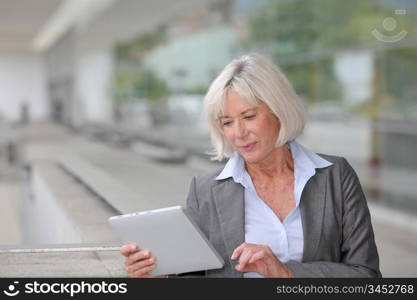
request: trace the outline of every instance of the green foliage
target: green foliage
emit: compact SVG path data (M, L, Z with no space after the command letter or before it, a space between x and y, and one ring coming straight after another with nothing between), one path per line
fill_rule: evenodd
M291 55L328 49L337 49L349 47L354 47L379 43L371 33L373 29L378 29L382 34L384 29L382 25L385 18L394 15L394 9L381 5L380 1L360 0L339 1L331 0L268 0L253 16L250 22L250 32L251 40L256 43L278 44L276 55ZM417 23L412 12L395 18L398 23L398 27L407 31L412 34Z
M386 67L386 89L388 93L395 95L404 102L415 101L417 92L417 76L416 72L417 68L417 47L411 47L413 48L398 49L392 50L387 52L385 57Z
M417 89L417 47L409 47L411 48L397 49L389 51L385 54L385 84L386 94L393 95L396 106L399 112L405 116L411 113L416 113L417 105L416 101Z
M152 107L157 107L161 101L168 97L170 90L167 83L162 79L153 71L143 65L141 61L142 57L166 40L166 27L159 27L156 31L150 32L140 35L136 38L128 42L118 45L115 50L116 58L116 67L113 84L113 93L116 106L128 101L135 101L139 99L144 99L148 101Z
M293 54L299 52L303 52L314 48L314 44L317 38L317 32L312 25L314 18L314 11L312 5L306 5L306 2L302 0L284 1L271 0L256 13L250 21L250 32L251 40L255 43L268 44L271 46L275 44L276 55Z
M132 71L128 72L127 71L123 72L118 71L115 75L113 81L113 96L114 100L118 102L127 101L135 98L135 87L137 83L138 78L136 73Z
M310 101L314 102L320 99L333 101L339 99L341 95L341 88L339 83L333 73L332 67L333 65L332 60L327 59L326 59L304 64L284 65L281 70L287 75L290 81L294 86L299 94L304 95L308 95Z
M206 94L206 93L208 89L208 85L197 85L195 86L189 87L184 90L183 92L187 94L198 94L202 95Z
M377 41L371 33L372 30L382 23L384 15L377 1L359 0L342 1L322 0L314 0L311 5L316 6L316 23L312 24L317 32L317 39L316 43L319 49L332 49L361 46Z
M161 79L151 70L143 68L135 70L127 71L125 70L116 72L114 79L114 100L119 103L126 101L133 101L139 99L145 99L150 101L151 105L156 105L170 94L169 88L166 82L162 79Z
M135 88L136 93L141 97L150 100L153 105L157 105L159 101L160 101L167 97L170 93L169 87L165 81L157 76L156 73L149 69L142 69L138 75L138 83Z
M383 34L393 35L384 29L382 25L385 18L394 16L394 8L383 6L380 1L364 0L351 0L347 1L325 0L269 0L252 15L249 28L249 39L243 43L248 48L252 46L266 50L282 68L293 84L298 93L303 94L308 100L313 101L320 99L338 99L341 94L340 86L333 71L332 55L339 50L361 47L375 47L381 44L372 34L372 30L376 29ZM408 31L410 37L414 33L417 23L417 19L410 11L406 14L394 18L398 22L397 27ZM410 78L416 78L417 67L407 73ZM369 105L372 106L372 100Z
M128 62L136 61L140 61L141 58L148 53L157 46L162 43L166 40L166 27L161 25L157 30L139 35L138 37L125 43L117 45L115 50L116 54L116 59L120 61L130 61Z

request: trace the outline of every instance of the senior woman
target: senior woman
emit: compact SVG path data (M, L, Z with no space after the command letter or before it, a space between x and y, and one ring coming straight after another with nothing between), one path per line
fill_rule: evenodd
M197 177L192 180L187 201L187 210L226 262L222 269L204 271L200 275L210 277L380 277L379 260L367 203L357 176L345 158L313 153L295 141L305 126L305 114L302 103L289 82L276 66L263 56L252 54L237 59L228 64L211 85L204 101L204 109L211 133L215 159L230 158L224 168ZM131 277L149 277L148 273L155 267L157 260L148 250L140 249L138 245L129 244L122 247L121 252L125 257L126 269Z

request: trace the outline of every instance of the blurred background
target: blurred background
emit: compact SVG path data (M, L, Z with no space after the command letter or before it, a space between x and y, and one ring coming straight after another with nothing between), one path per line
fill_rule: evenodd
M47 260L48 272L36 263L41 257L29 249L56 249L60 244L70 248L74 245L114 245L118 240L107 223L107 217L117 214L184 204L192 177L225 164L211 161L206 153L210 148L208 129L201 115L203 98L210 83L228 62L243 53L258 52L270 57L288 77L303 100L309 115L308 125L298 141L316 152L345 156L358 174L369 203L383 274L388 277L417 277L417 77L417 3L412 0L359 0L345 1L323 0L152 0L0 0L0 247L4 256L0 268L0 276L28 276L32 274L52 276L103 275L121 275L106 264L106 273L92 272L100 268L83 257L56 256ZM25 248L32 255L17 267L15 253Z

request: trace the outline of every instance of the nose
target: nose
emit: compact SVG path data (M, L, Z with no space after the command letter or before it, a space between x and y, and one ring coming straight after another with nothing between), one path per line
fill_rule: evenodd
M239 121L237 122L235 122L235 129L234 127L235 138L240 139L244 139L247 134L247 130L245 126L246 125L242 123L244 122Z

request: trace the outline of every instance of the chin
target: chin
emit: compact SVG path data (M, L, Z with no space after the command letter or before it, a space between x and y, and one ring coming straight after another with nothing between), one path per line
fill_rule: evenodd
M250 163L251 164L256 163L262 160L261 156L256 154L257 153L240 153L240 154L246 163Z
M263 149L260 152L258 148L257 150L259 151L248 152L239 152L241 156L246 163L253 164L260 163L268 159L271 155L273 151L268 151L267 149Z

